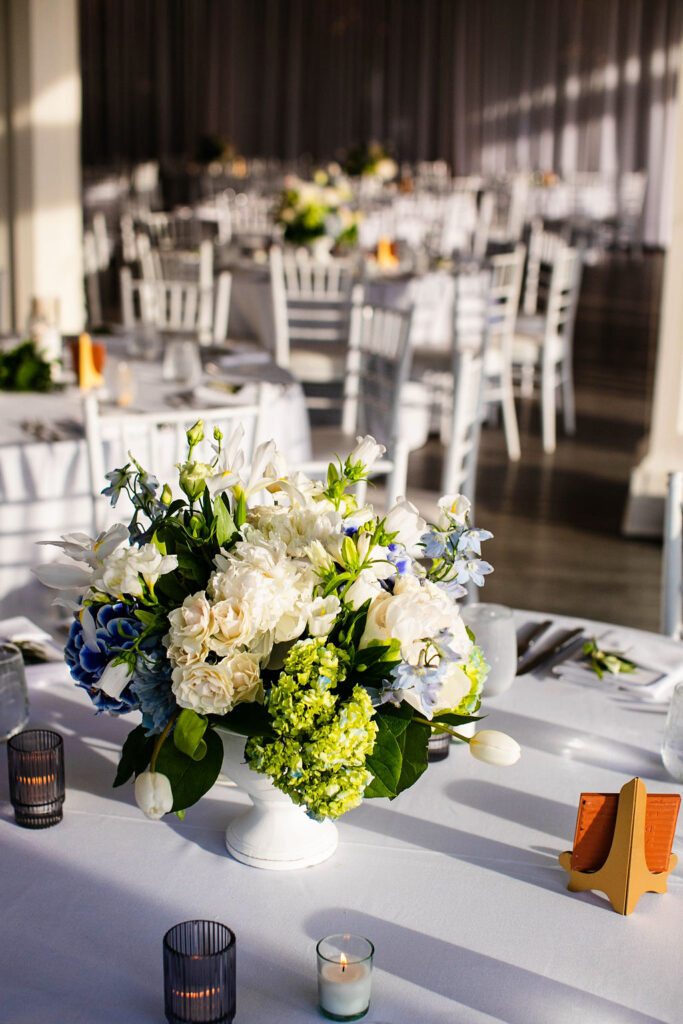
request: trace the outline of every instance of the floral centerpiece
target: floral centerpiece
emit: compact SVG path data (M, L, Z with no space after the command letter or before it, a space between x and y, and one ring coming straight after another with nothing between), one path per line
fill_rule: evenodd
M55 363L38 343L28 340L7 351L0 351L0 390L11 391L24 391L47 392L55 389Z
M284 229L284 240L296 245L313 245L320 239L329 240L329 248L350 249L357 245L360 213L352 208L353 194L344 181L334 179L329 170L316 170L313 181L307 181L295 176L288 176L285 180L285 185L276 214L276 220Z
M238 430L225 446L220 431L214 430L212 456L197 457L205 432L200 421L188 431L188 457L179 468L180 499L134 460L108 474L111 504L126 494L134 510L129 526L116 525L93 541L81 534L65 536L59 545L73 562L43 566L38 575L50 586L77 589L65 657L76 683L86 691L98 711L118 715L138 710L143 718L125 740L114 786L134 776L137 801L150 818L172 811L180 815L215 783L222 761L221 726L245 737L247 762L316 819L336 818L368 797L394 797L417 781L426 768L428 737L476 720L487 666L460 616L457 601L469 580L480 586L492 567L480 557L481 543L492 535L469 522L469 502L462 496L443 497L439 522L428 526L411 503L401 499L384 518L358 503L352 491L385 449L366 436L346 458L330 465L324 482L289 473L272 441L257 448L251 466L246 466ZM502 733L486 730L464 738L474 756L499 764L513 763L520 754L516 742Z
M343 169L350 176L375 178L382 182L389 182L394 180L398 175L399 170L398 165L384 146L375 140L349 149L343 161Z

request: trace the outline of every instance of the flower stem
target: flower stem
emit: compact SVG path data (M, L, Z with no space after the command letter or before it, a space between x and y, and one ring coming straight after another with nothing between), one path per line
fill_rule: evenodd
M429 725L432 730L438 733L447 733L460 740L469 744L471 741L471 737L460 734L446 725L432 722L415 715L413 721L420 722L418 723Z
M165 740L169 734L174 723L181 712L178 711L173 715L156 741L150 762L150 771L155 771L156 762L158 755Z

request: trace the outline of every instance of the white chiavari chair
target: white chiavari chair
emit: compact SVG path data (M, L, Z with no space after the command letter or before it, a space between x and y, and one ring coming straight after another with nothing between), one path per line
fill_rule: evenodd
M176 497L180 496L177 483L177 464L184 462L187 454L186 431L200 419L204 422L205 438L204 447L212 441L214 427L219 427L227 441L235 428L241 425L245 433L242 447L249 465L256 444L262 439L267 401L267 386L258 387L255 401L215 407L148 412L102 411L96 395L90 393L84 400L84 417L95 536L103 529L109 519L115 521L129 509L118 507L115 515L107 510L107 501L101 493L107 484L105 473L113 467L121 467L130 462L130 451L147 472L155 476L161 485L168 483Z
M124 267L121 271L121 292L122 320L125 328L133 331L138 327L152 325L160 331L195 335L201 344L220 344L227 339L231 284L231 274L224 272L217 276L215 284L203 284L199 282L151 280L133 280L130 268Z
M535 380L540 382L543 450L548 453L554 452L556 447L556 406L557 388L561 389L563 414L565 431L569 434L575 433L575 409L572 360L573 334L580 288L582 266L581 255L577 249L565 247L557 250L553 262L544 321L538 330L527 327L524 333L519 329L515 332L512 344L512 364L514 377L521 382L523 396L532 393Z
M489 293L488 320L488 341L484 365L483 403L490 407L501 406L508 455L511 461L519 460L521 452L514 397L512 367L512 348L515 324L518 310L525 256L525 247L521 244L516 246L513 252L499 254L491 257L491 279Z
M661 632L679 641L682 637L683 615L683 472L677 471L668 475L664 517L662 561L661 608Z

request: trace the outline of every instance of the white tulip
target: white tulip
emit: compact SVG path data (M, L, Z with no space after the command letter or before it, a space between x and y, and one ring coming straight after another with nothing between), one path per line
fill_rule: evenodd
M98 687L101 691L114 699L120 699L121 694L128 684L132 675L130 666L124 662L116 664L109 663L106 667L99 680Z
M348 589L345 594L345 601L355 610L361 607L366 600L375 598L375 596L381 592L381 587L378 579L368 570L362 570L357 578Z
M138 805L148 818L158 821L165 814L171 811L173 806L173 795L171 785L168 777L158 772L144 771L135 779L135 797Z
M369 471L385 452L386 448L382 445L377 443L372 436L368 435L363 437L359 436L356 438L357 444L348 457L348 461L352 465L359 462Z
M417 508L405 498L399 498L396 504L387 515L385 527L387 533L397 533L396 541L404 545L409 552L413 550L422 537L426 529L426 522L420 516Z
M521 755L521 749L519 745L513 738L506 734L495 730L482 730L475 733L469 744L470 752L474 757L486 763L497 766L511 766L519 760Z

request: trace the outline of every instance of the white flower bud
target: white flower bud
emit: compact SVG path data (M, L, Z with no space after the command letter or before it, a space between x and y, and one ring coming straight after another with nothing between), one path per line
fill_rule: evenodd
M377 443L372 436L368 435L362 437L358 435L356 446L348 457L349 464L354 465L360 461L368 472L380 458L384 455L386 448L382 445Z
M497 766L510 766L516 763L521 755L521 749L519 745L513 738L506 734L495 730L482 730L475 733L469 744L470 753L476 758L486 763Z
M144 771L135 779L135 797L138 805L148 818L158 821L165 814L171 811L173 806L173 795L171 785L168 777L158 772Z

